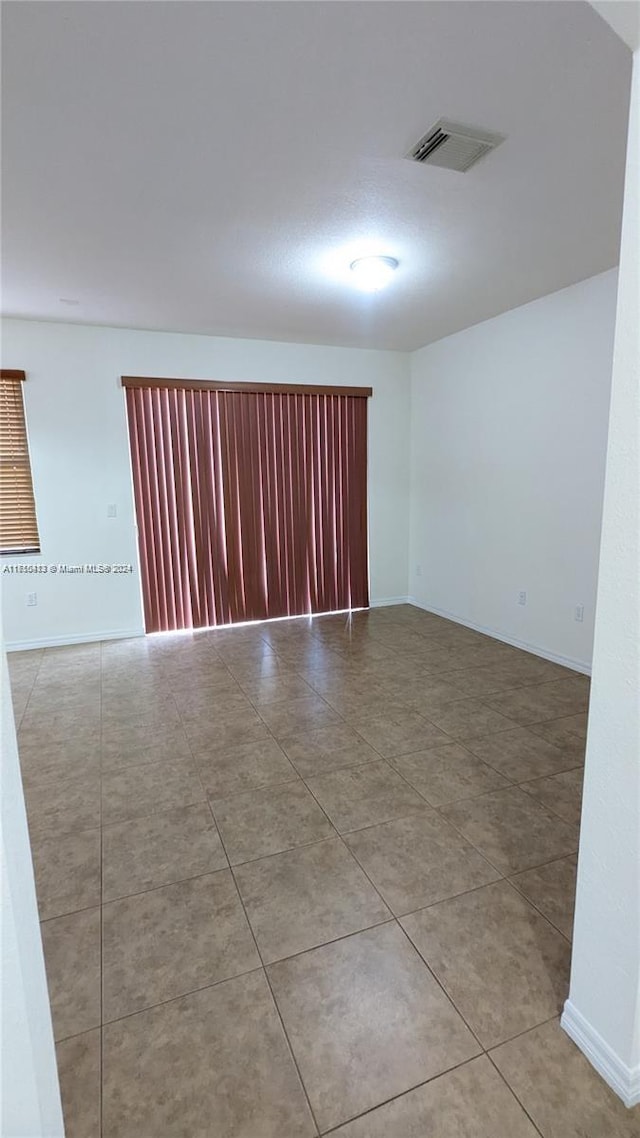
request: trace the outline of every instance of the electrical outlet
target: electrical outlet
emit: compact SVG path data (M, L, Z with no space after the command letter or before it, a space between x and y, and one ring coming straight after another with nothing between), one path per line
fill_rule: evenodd
M419 577L422 575L422 568L421 564L417 564L415 572L416 572L416 576Z
M28 607L37 606L37 592L31 592L26 595L26 604Z
M580 622L584 622L584 604L578 604L575 608L575 621Z
M107 518L115 518L117 515L117 504L109 504L107 507Z
M527 605L527 592L524 590L518 592L518 605L523 606Z

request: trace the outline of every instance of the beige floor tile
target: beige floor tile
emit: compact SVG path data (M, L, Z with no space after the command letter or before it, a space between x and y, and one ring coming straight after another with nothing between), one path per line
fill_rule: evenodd
M271 739L272 735L253 707L250 714L239 714L223 723L194 721L186 726L188 741L194 753L223 753L232 747Z
M474 754L513 781L520 782L557 773L575 766L577 762L569 750L556 746L527 728L515 728L515 729L477 739L469 740L466 745Z
M344 839L395 915L403 914L496 880L499 874L460 834L434 811L424 810L403 818L347 834Z
M236 870L236 880L264 962L272 962L390 919L391 914L340 838L329 840L245 864Z
M566 940L506 882L497 882L402 918L402 925L465 1019L485 1047L490 1047L550 1018L560 1010L568 993L570 950Z
M104 1027L103 1138L213 1138L291 1138L312 1138L316 1131L269 989L261 971L231 980Z
M110 740L103 740L101 751L101 765L103 771L117 770L132 766L140 766L148 763L161 762L176 763L180 761L188 763L191 761L191 750L185 733L181 726L174 726L164 733L151 728L146 735L147 728L140 729L135 736L126 734L119 740L114 732Z
M100 825L101 814L100 799L100 775L96 772L85 776L57 781L53 780L33 785L29 783L25 787L26 805L30 831L35 835L60 835L82 830L86 830Z
M588 692L581 678L575 678L528 686L509 693L489 698L487 702L495 710L507 716L522 725L526 725L581 713L588 709Z
M247 680L242 686L249 700L257 707L274 703L290 702L297 699L313 697L314 692L301 676L296 674L276 675Z
M205 802L104 827L103 832L103 900L108 901L222 869L228 864L209 806Z
M301 777L306 778L351 766L358 766L371 761L379 761L379 755L347 724L318 729L292 738L281 739L282 747Z
M189 710L181 709L181 720L190 743L204 735L214 733L222 727L232 727L245 724L259 725L261 721L257 710L242 691L237 694L230 694L226 692L219 693L217 700L211 702L206 706L196 706Z
M502 648L510 653L506 662L513 676L519 681L517 686L525 686L566 679L584 679L577 673L561 665L515 648L503 644Z
M50 744L45 748L35 748L20 744L19 754L23 783L26 790L56 786L60 783L86 779L90 776L100 776L100 748L98 739L90 747L72 740Z
M470 667L471 665L465 660L463 652L453 647L447 647L445 642L427 642L419 652L413 652L409 655L420 669L432 675L442 675L451 671ZM399 646L398 650L401 654L403 647Z
M323 669L305 672L306 681L313 691L327 701L341 695L357 699L365 700L373 688L373 682L368 674L365 674L361 666L354 666L353 662L342 660L337 667L332 665L328 670Z
M526 871L511 878L512 882L535 907L540 910L555 927L571 940L573 927L576 884L577 856L572 855Z
M411 678L386 680L384 686L388 694L417 712L429 719L429 709L435 710L461 699L465 693L461 691L459 686L440 676L414 674Z
M73 703L65 704L57 697L38 697L32 693L21 724L21 732L27 734L31 728L38 730L41 723L46 722L50 729L52 737L73 738L79 726L83 731L90 727L93 733L99 733L101 722L99 688L97 694L90 699L76 699Z
M581 817L582 793L584 774L583 767L573 769L545 778L522 784L522 789L546 806L550 810L568 823L579 825Z
M544 1138L637 1138L640 1134L640 1107L627 1109L592 1067L555 1020L504 1044L490 1055Z
M120 706L102 718L102 743L120 745L124 750L128 747L135 748L144 745L150 746L175 739L177 744L184 741L184 733L181 728L180 717L172 697L165 697L160 707L149 707L146 700L139 702L136 710L132 708L125 711Z
M354 720L351 725L383 758L389 758L408 753L425 749L450 742L450 738L431 722L415 712L409 711L405 713L399 712L391 718L374 714L362 719Z
M197 772L184 762L161 762L139 765L104 773L102 779L102 820L104 825L166 811L177 807L191 805L206 798Z
M479 1046L397 925L388 923L270 966L267 970L297 1062L321 1132L347 1120L477 1054Z
M459 670L444 674L439 678L455 687L459 694L457 698L479 698L520 687L521 683L515 676L511 665L503 664L493 664Z
M391 820L426 807L426 803L405 780L383 760L354 768L343 769L306 780L308 786L337 829L341 833Z
M33 726L25 727L21 724L17 734L19 751L24 747L31 749L36 748L45 752L54 744L65 746L72 740L74 746L82 746L88 750L93 749L100 741L100 731L99 724L83 722L81 715L71 731L68 726L57 728L50 728L46 717L42 718L41 722Z
M514 726L512 721L478 700L470 699L466 700L462 699L449 705L431 716L433 723L452 738L460 740L470 739L510 729Z
M52 835L39 838L36 833L32 842L32 850L40 919L44 920L101 904L101 844L99 827L88 830L67 834Z
M246 694L234 678L228 672L226 682L219 681L214 687L206 687L197 686L176 692L174 698L181 717L186 722L202 717L205 722L211 719L221 722L225 719L236 717L240 713L252 710L252 706Z
M293 665L282 660L275 655L271 655L257 660L241 660L228 662L228 671L243 688L246 683L252 683L273 676L283 676L298 674L298 670Z
M584 764L586 747L586 736L580 735L577 731L573 732L566 726L577 720L587 719L586 715L552 720L541 723L530 724L528 730L558 747L572 757L572 765Z
M324 693L323 697L333 710L347 723L353 725L372 718L390 723L402 720L411 711L399 698L387 696L382 686L367 685L365 692L354 690L348 685L339 690Z
M302 782L297 781L270 788L266 788L211 801L214 815L231 864L237 864L334 836L334 830L312 795Z
M205 715L211 711L219 711L227 706L229 710L246 707L247 696L238 682L224 666L223 670L211 679L207 677L206 681L196 681L187 685L172 686L172 694L181 717L187 719L201 713Z
M259 712L266 725L276 738L283 739L289 736L298 735L307 731L340 724L341 720L334 710L319 696L312 693L309 697L291 700L286 702L264 704L260 706Z
M184 747L184 733L181 729L181 720L173 700L165 696L162 705L157 708L149 708L146 700L133 702L130 708L118 706L111 708L103 706L102 717L102 741L110 746L114 743L122 750L126 752L128 748L137 749L148 741L150 746L165 744L168 748L173 738L179 737L180 741Z
M101 706L103 723L116 730L119 724L123 728L139 722L165 722L174 723L179 721L179 715L171 689L167 686L163 688L156 685L138 685L134 679L114 688L110 686L107 678L102 685L102 693Z
M484 856L504 874L512 874L574 852L578 844L578 829L554 816L518 787L491 793L475 799L462 801L441 807L442 814L463 833Z
M96 1029L58 1043L56 1050L65 1128L65 1138L99 1138L101 1127L101 1045L100 1030Z
M11 694L11 702L16 730L20 728L29 699L29 690L23 690L18 687L13 687Z
M223 643L218 640L216 646L217 652L227 667L242 665L253 665L260 664L273 658L277 658L275 653L264 643L240 643L237 637L234 637L234 642Z
M511 785L507 779L470 753L465 747L454 743L392 759L389 763L433 806L438 806L461 799L476 797L481 794Z
M407 1093L333 1132L335 1138L444 1138L538 1138L538 1133L489 1060L483 1055Z
M100 908L94 908L51 919L41 925L44 953L55 1040L59 1040L88 1031L100 1025L101 1019L100 974Z
M113 1020L258 967L260 962L230 871L222 871L105 904L103 911L103 983L104 1021Z
M231 746L223 752L196 751L194 756L204 789L212 797L224 797L235 793L293 780L299 777L280 746L272 737L258 742Z
M536 733L561 746L566 744L575 745L578 741L586 744L588 721L587 712L560 718L533 725L531 729Z

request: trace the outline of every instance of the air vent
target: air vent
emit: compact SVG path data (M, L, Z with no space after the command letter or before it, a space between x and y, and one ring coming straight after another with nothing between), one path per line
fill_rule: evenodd
M422 164L432 165L461 172L465 172L485 155L504 141L504 136L441 119L419 141L405 157Z

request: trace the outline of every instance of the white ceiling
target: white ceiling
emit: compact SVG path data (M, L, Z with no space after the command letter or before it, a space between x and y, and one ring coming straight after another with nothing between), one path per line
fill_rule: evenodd
M3 311L26 317L263 338L410 350L617 264L631 54L589 4L580 2L422 2L53 3L7 2L4 6ZM467 174L415 165L402 156L440 116L503 133L508 140ZM367 252L391 253L402 262L390 289L373 296L356 293L348 279L348 260ZM61 297L79 300L77 307L63 305Z

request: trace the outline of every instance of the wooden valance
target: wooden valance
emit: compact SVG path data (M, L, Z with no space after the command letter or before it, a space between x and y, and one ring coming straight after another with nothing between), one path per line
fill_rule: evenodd
M126 388L157 388L191 390L210 390L267 394L318 395L330 395L369 398L372 394L372 387L357 387L296 384L267 384L200 380L176 378L163 378L128 376L121 376L122 386Z

